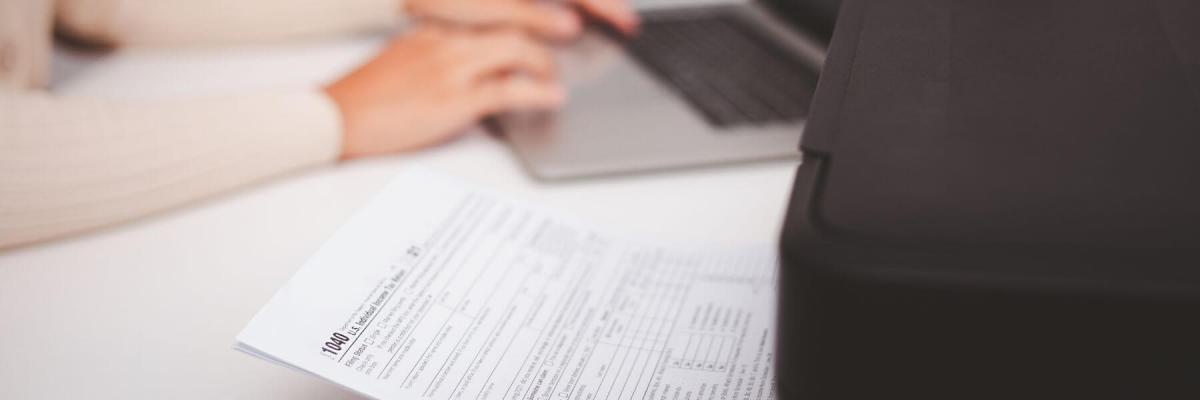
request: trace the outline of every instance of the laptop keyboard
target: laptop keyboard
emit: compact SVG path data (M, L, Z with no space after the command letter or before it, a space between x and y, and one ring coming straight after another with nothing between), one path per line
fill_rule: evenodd
M720 127L792 122L806 116L817 79L817 72L793 54L785 51L750 21L732 12L716 12L685 16L649 13L644 15L640 35L626 44L629 50L640 63L681 95L713 125Z

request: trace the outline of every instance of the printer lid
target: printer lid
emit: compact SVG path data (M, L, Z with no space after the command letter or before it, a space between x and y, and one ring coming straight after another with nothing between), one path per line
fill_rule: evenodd
M820 195L810 206L825 228L850 237L893 242L1074 246L1135 249L1200 247L1200 23L1200 2L1188 0L1125 1L1009 0L937 0L924 3L850 0L844 4L801 146L806 155L824 158Z

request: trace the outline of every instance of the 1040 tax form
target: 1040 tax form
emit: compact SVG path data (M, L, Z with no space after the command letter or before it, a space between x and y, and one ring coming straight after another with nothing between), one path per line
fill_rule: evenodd
M479 189L426 170L410 170L402 174L333 236L270 301L238 336L239 350L317 375L362 394L383 399L755 400L774 399L774 332L777 260L773 247L725 249L634 240L598 231L578 221Z

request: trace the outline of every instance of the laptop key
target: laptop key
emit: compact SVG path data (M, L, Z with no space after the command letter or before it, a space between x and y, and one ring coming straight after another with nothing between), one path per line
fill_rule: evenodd
M677 16L649 14L644 17L642 33L628 44L629 51L645 68L665 82L713 125L722 127L795 121L805 115L817 75L810 67L787 54L754 26L732 13L723 12L681 17Z

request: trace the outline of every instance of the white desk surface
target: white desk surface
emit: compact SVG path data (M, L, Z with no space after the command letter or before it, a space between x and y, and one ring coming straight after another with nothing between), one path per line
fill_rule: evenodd
M730 244L775 243L795 162L778 162L554 184L532 182L502 142L477 132L449 144L419 153L351 163L305 171L150 218L68 240L0 253L0 398L352 398L356 396L324 381L231 350L236 333L321 243L397 171L409 165L421 165L569 212L621 232L654 237ZM227 93L327 81L365 59L383 42L381 37L359 37L304 43L192 49L126 50L102 56L58 53L55 61L56 89L59 93L118 98L160 98Z

